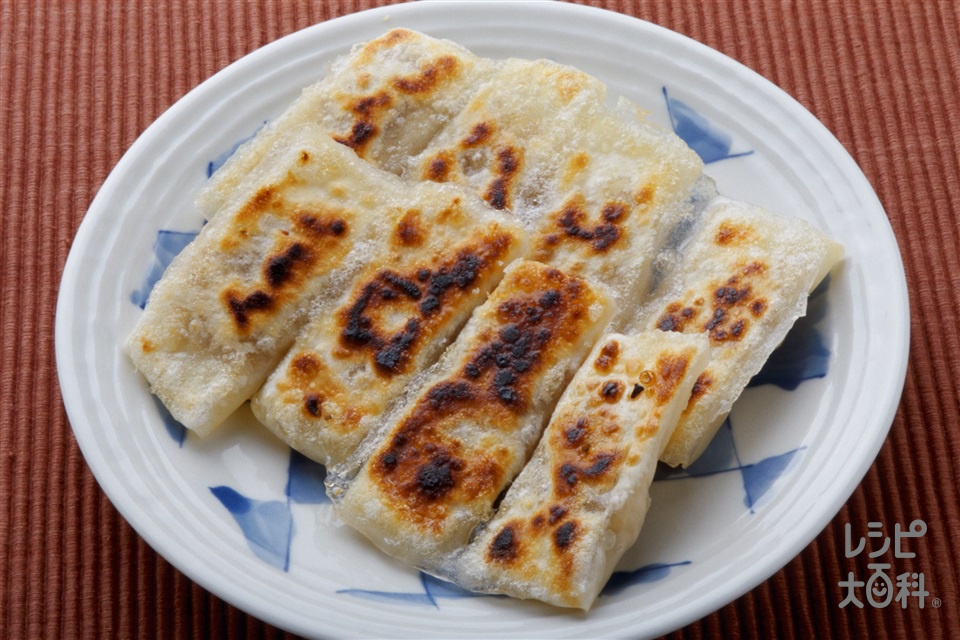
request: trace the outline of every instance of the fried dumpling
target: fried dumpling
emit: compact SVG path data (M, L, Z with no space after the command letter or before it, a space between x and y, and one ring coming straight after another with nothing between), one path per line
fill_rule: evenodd
M281 114L262 128L253 139L243 144L211 178L198 195L197 204L210 217L231 198L234 190L271 150L281 143L288 131L306 124L324 127L333 139L350 148L360 157L387 171L398 174L408 158L420 152L447 121L460 110L481 78L487 73L489 62L474 55L459 45L405 29L393 29L380 37L354 47L351 52L336 60L321 80L305 89L299 98Z
M403 213L371 254L372 258L337 304L317 311L288 354L252 401L254 414L279 437L299 451L324 464L340 463L352 452L390 404L420 372L432 364L478 306L499 281L507 264L526 251L526 235L518 224L451 185L426 183L411 185L415 206Z
M681 252L678 262L654 299L645 306L632 328L637 331L654 329L707 335L711 345L711 361L694 386L691 399L661 459L672 466L689 465L703 452L729 412L736 399L805 310L808 295L842 256L843 248L804 220L771 213L761 208L720 197L711 202L700 225Z
M316 310L337 300L371 255L384 226L389 226L422 204L444 209L463 199L459 190L436 191L437 185L413 186L362 161L348 148L333 141L323 129L304 127L290 132L288 144L271 151L244 183L245 196L225 206L171 264L151 294L143 314L125 344L126 352L175 419L202 436L214 428L257 390L294 341L298 332Z
M521 470L537 442L559 395L608 321L613 309L602 291L582 280L536 262L514 261L488 300L475 311L465 328L425 380L370 443L359 450L359 466L352 460L328 473L328 489L338 516L367 536L384 551L412 565L431 569L465 544L473 528L491 513L495 500Z
M481 527L468 547L446 569L447 575L466 588L522 598L534 598L557 606L589 609L625 551L636 542L649 505L649 490L659 458L690 395L693 384L706 365L710 353L707 337L653 331L634 336L610 334L601 338L564 393L532 458L507 492L493 519Z
M606 88L600 81L576 69L545 60L508 59L497 64L464 107L435 137L404 174L408 179L463 183L495 208L509 210L531 231L531 259L607 286L623 318L629 317L649 284L653 260L669 232L689 211L688 199L703 167L700 158L672 133L646 122L636 108L623 100L615 107L608 106Z

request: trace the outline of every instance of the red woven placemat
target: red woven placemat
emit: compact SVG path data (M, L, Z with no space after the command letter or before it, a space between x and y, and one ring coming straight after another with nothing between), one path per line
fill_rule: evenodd
M0 437L0 638L271 637L286 635L232 607L193 584L150 549L113 509L86 467L67 422L56 379L53 338L56 293L72 237L102 181L136 137L176 99L224 66L262 45L297 29L383 2L119 0L0 0ZM651 21L690 36L748 65L793 95L837 136L866 173L885 207L902 250L911 298L912 348L903 399L885 446L860 487L825 531L782 571L737 601L678 632L673 637L948 637L960 629L958 570L960 566L960 385L960 270L958 266L960 167L960 5L953 1L821 0L810 2L636 0L589 3ZM929 595L925 607L839 608L844 593L838 585L852 570L861 580L870 575L866 553L848 560L844 554L844 524L865 532L868 521L906 525L916 518L928 523L927 535L910 543L917 558L897 561L896 570L922 572Z

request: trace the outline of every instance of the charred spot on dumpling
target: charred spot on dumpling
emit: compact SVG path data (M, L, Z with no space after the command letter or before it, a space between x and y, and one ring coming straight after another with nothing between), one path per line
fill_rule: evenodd
M310 161L311 157L310 153L305 150L301 150L298 158L298 162L301 166L306 164Z
M497 173L504 177L512 177L518 171L520 162L518 150L510 146L506 146L498 150L497 155Z
M298 230L314 237L325 236L341 237L347 232L347 225L343 218L327 216L318 213L304 212L298 215L296 219L296 225Z
M617 222L624 218L627 212L627 208L624 204L616 202L611 202L604 205L602 209L602 219L608 222Z
M480 271L485 265L485 261L475 253L467 251L460 253L453 264L443 266L436 270L429 278L430 282L427 287L427 292L434 296L441 296L454 287L465 289L471 286L477 278Z
M624 393L624 386L622 382L614 380L605 382L600 389L600 394L603 400L610 403L618 402Z
M578 468L574 465L569 463L565 463L560 466L558 475L561 480L571 487L577 484L578 478Z
M374 276L355 293L353 301L340 312L341 341L354 347L362 347L371 351L378 366L386 372L401 370L417 349L423 335L429 336L435 314L440 313L444 305L462 295L471 295L478 281L497 259L506 252L514 240L509 233L498 232L478 237L435 268L413 267L407 275L384 270ZM403 329L391 333L378 325L376 311L395 305L409 305L408 318Z
M231 289L225 292L225 299L234 321L238 329L245 330L249 327L251 313L272 309L274 302L273 297L268 293L261 290L256 290L244 296Z
M577 523L572 520L566 522L558 527L554 533L553 540L558 550L563 550L570 546L575 540L577 532Z
M335 135L332 139L353 149L359 154L363 151L371 139L379 133L379 128L376 122L381 112L392 104L393 98L389 93L382 91L372 95L360 97L344 106L354 114L354 121L349 133L345 135Z
M416 210L410 210L402 217L395 230L394 236L397 242L402 246L417 246L423 243L426 233L424 229L420 212Z
M484 196L484 198L491 207L500 210L507 208L508 204L508 183L503 177L496 177L490 184Z
M511 207L511 189L514 178L519 169L521 160L519 150L509 146L504 146L497 151L493 172L495 176L488 186L484 194L484 198L491 207L502 210Z
M689 323L695 319L699 312L695 307L689 306L685 306L680 302L671 302L666 308L665 312L657 322L657 329L668 332L672 331L681 332L686 328Z
M600 212L601 221L590 227L587 218L587 214L582 196L570 199L556 215L556 223L562 230L566 237L588 242L595 251L602 252L613 246L622 237L622 231L618 225L625 219L629 212L628 208L623 204L618 202L609 202L603 205Z
M689 320L694 319L701 308L705 308L705 302L709 302L710 309L706 318L698 328L707 333L714 344L739 340L749 331L749 317L759 318L763 316L767 309L768 301L762 298L756 297L752 281L763 277L767 270L766 264L758 260L754 260L746 264L740 264L732 274L724 280L713 285L708 289L711 293L706 301L702 297L695 300L694 305L698 308L692 310ZM671 325L681 326L686 323L675 314L667 313L662 320L661 328ZM680 303L674 303L679 309Z
M368 309L391 303L399 297L417 301L422 295L420 288L411 280L393 272L383 271L364 286L354 302L341 312L341 322L343 326L340 340L348 346L371 349L375 366L381 373L390 374L400 372L411 357L412 346L420 335L421 327L418 318L409 318L402 328L389 334L375 327L373 321L367 313Z
M359 98L350 105L350 110L357 115L364 116L371 116L377 112L392 105L393 99L389 93L382 91L372 95Z
M313 393L309 393L304 395L304 408L307 414L313 417L321 417L322 399L319 394Z
M464 465L462 460L443 453L438 453L427 462L419 467L416 476L417 487L420 493L430 499L438 499L453 489L456 484L456 473L462 469Z
M539 301L541 306L548 309L553 307L560 303L561 299L559 290L552 289L543 293Z
M566 516L568 509L560 505L551 505L548 510L549 512L549 517L548 521L551 526L555 524Z
M741 318L741 319L736 320L730 328L730 335L735 339L739 339L742 335L745 330L747 325L746 320Z
M378 133L378 128L375 124L366 121L358 120L353 125L348 135L344 136L334 136L334 140L360 153L371 139Z
M553 358L553 353L566 342L576 342L589 315L590 305L596 300L582 280L534 262L527 262L502 282L490 300L494 310L492 321L495 325L484 331L462 369L462 375L486 390L489 398L514 411L523 410L530 402L530 385L538 370ZM498 290L510 292L500 297L495 295Z
M703 327L706 331L711 332L711 337L718 338L719 331L716 330L726 321L728 315L726 310L723 307L715 309L713 314L706 324Z
M596 455L592 465L582 470L583 475L589 477L595 477L604 473L613 461L615 457L613 453L603 453Z
M566 429L564 433L567 443L572 446L578 446L583 440L589 423L585 417L580 417L574 424Z
M554 334L546 327L536 328L544 319L544 300L548 301L545 308L550 308L560 303L559 291L551 290L541 295L539 300L523 301L513 299L501 304L497 313L506 321L497 333L498 339L491 341L477 352L464 368L465 375L476 380L486 371L490 371L491 389L495 397L506 405L519 406L521 399L519 388L529 376L525 374L540 361L542 350Z
M459 62L454 56L443 55L423 63L418 74L414 74L409 76L399 77L393 80L393 86L402 93L419 95L431 93L440 85L456 77L459 73Z
M391 373L399 372L410 357L410 350L412 345L418 337L420 332L420 323L414 318L410 318L403 329L391 336L387 344L377 350L374 360L379 369Z
M736 304L740 302L750 295L752 289L748 286L740 288L732 286L735 282L728 285L718 287L714 292L714 297L716 304L728 307Z
M471 401L476 397L472 385L465 382L451 381L446 381L437 384L428 391L426 395L427 400L432 409L439 412L446 412L450 411L452 405L463 403Z
M473 126L468 136L463 139L461 146L469 148L480 144L488 140L494 128L489 123L483 122L479 122Z
M473 247L461 250L453 259L435 269L417 268L406 275L387 270L380 271L360 287L353 300L340 312L341 342L344 346L367 349L371 354L377 370L387 376L403 371L415 352L431 316L439 312L445 300L460 292L472 289L492 260L504 253L511 242L510 235L500 234L490 238L485 238ZM376 311L391 305L401 305L415 302L404 325L398 330L390 331L378 326ZM415 224L416 216L407 216L409 224Z
M384 470L387 471L393 470L396 466L399 460L397 452L392 449L384 452L378 458L379 463Z
M690 402L694 402L707 393L710 387L714 384L714 380L710 375L708 371L704 371L699 375L692 388Z
M517 557L518 549L518 535L513 525L505 525L492 540L487 551L489 560L503 562L508 562L513 560Z
M449 178L450 172L453 165L453 160L447 152L441 152L428 161L424 177L429 180L436 182L446 182Z
M268 258L264 271L265 279L271 288L276 289L290 281L293 276L295 267L299 264L308 263L311 259L311 252L301 242L294 242L279 254Z
M604 345L594 363L594 368L601 372L608 372L612 367L616 365L620 349L619 343L615 340L611 340Z
M420 304L420 311L425 315L429 315L436 311L440 308L440 301L436 296L430 295L425 298Z
M560 495L566 495L573 491L577 484L583 479L590 480L604 476L616 459L616 454L611 452L601 452L594 455L590 461L589 466L579 465L572 462L565 462L556 468L556 486Z
M739 279L735 276L729 279L725 284L715 289L713 298L714 310L710 318L703 326L714 343L740 339L747 328L746 320L739 317L734 310L739 307L747 307L753 313L752 290L749 284L739 287Z

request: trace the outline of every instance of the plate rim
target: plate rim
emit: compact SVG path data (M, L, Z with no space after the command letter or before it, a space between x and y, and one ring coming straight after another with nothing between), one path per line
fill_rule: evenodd
M612 11L586 6L544 1L501 3L491 0L437 1L384 6L357 12L312 25L275 40L244 56L206 79L174 103L141 133L111 171L87 210L74 238L61 277L57 300L55 327L55 352L60 387L70 425L84 458L104 492L123 517L147 542L180 571L209 591L270 623L302 633L304 629L290 626L290 620L259 607L183 560L194 553L184 553L147 531L137 508L120 488L102 480L112 474L107 461L91 438L74 426L79 411L72 396L79 391L67 374L77 370L75 355L70 348L69 321L73 299L70 283L77 281L80 249L90 246L93 221L109 213L102 207L122 184L122 178L128 166L174 117L220 83L242 75L247 68L299 38L321 37L326 29L348 29L353 25L376 20L387 14L404 15L468 6L514 11L525 7L614 21L628 29L654 29L665 37L676 38L699 55L737 67L738 72L747 74L751 82L760 82L782 102L805 128L821 129L822 138L832 142L831 156L855 169L862 179L857 191L867 204L883 212L882 203L855 161L824 124L792 97L767 79L735 60L689 37L656 24ZM910 343L909 296L901 254L893 230L884 213L884 233L896 249L899 277L895 287L900 309L900 349L889 392L896 399L877 409L873 422L887 425L872 432L875 436L864 450L868 452L846 471L843 491L836 491L830 500L810 512L816 523L788 541L788 551L767 556L774 559L756 564L733 596L731 591L713 592L697 603L693 612L675 616L687 624L723 606L753 589L788 563L816 538L850 498L875 460L893 423L905 382ZM676 620L668 617L657 633L674 629Z

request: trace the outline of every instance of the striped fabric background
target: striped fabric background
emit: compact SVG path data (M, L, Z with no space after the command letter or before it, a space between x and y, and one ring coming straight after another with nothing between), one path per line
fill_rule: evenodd
M92 198L114 165L141 132L180 96L226 65L267 42L314 23L379 4L365 0L140 0L0 0L0 391L0 638L288 637L283 633L222 602L185 578L149 548L111 506L86 467L67 422L56 379L53 334L56 294L71 240ZM902 248L912 305L912 349L903 400L887 442L861 486L825 531L782 571L740 599L669 637L885 638L948 637L960 629L960 347L960 228L960 4L952 0L905 2L898 0L737 0L608 0L591 4L643 18L692 37L746 64L793 95L834 133L858 162L880 196ZM866 555L844 558L844 525L851 522L863 532L868 521L906 525L916 517L928 522L928 534L910 544L917 557L896 567L926 574L926 607L838 608L843 595L837 584L852 570L862 579L869 575Z

